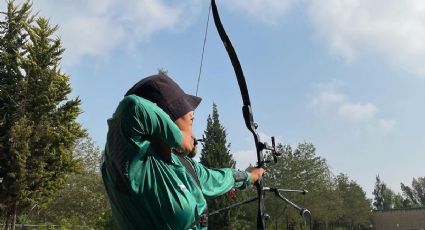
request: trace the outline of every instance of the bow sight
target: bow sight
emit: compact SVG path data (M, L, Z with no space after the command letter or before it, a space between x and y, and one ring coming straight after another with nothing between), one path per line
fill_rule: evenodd
M282 155L281 153L276 150L275 141L275 139L273 135L271 138L272 145L271 146L266 142L262 143L261 141L260 144L260 149L264 150L269 151L270 155L273 157L274 163L277 163L277 157ZM264 162L262 163L266 164L272 162L269 160L264 160Z

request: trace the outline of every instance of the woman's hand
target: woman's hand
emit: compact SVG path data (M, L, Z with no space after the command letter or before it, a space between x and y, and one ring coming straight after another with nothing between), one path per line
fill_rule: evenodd
M195 147L195 141L193 137L191 132L188 132L182 131L182 140L180 148L180 150L187 154L193 151Z
M246 171L251 173L251 175L253 183L257 182L264 174L265 172L266 171L262 168L249 167Z

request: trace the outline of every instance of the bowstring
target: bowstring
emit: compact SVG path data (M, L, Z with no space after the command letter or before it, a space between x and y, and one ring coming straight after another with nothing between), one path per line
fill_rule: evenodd
M205 30L203 42L201 57L200 65L198 75L197 83L196 87L196 91L195 96L198 96L198 92L199 88L200 80L202 72L203 63L205 50L206 43L207 39L209 23L211 11L211 2L209 7L207 19Z
M201 59L199 69L197 82L196 87L196 91L195 96L198 96L198 92L199 88L200 80L202 72L203 63L205 50L206 43L207 39L209 24L210 16L211 12L211 8L212 6L210 2L210 7L209 5L207 20L204 35L203 44L202 48ZM193 114L194 117L195 115L195 110L197 109L194 109ZM196 142L196 137L195 139L195 144Z

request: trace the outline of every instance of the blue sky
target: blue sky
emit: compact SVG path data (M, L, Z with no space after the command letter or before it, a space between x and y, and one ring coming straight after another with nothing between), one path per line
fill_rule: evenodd
M300 142L312 142L317 148L317 153L326 159L334 174L345 173L362 186L370 198L377 173L394 191L400 191L400 182L410 184L413 177L424 177L425 147L425 110L423 105L425 80L425 2L420 0L343 0L217 0L223 23L235 47L244 70L251 98L254 116L263 137L276 136L280 142L294 146ZM189 93L195 94L196 85L209 2L205 0L126 0L75 0L71 1L36 0L33 7L41 15L50 18L50 23L60 25L58 33L66 50L63 61L63 71L71 76L73 90L72 97L80 96L84 113L79 118L99 146L104 146L107 129L106 122L127 89L143 77L156 73L158 68L164 68ZM227 130L232 152L240 169L256 161L251 135L244 126L241 111L242 101L232 67L212 21L210 21L199 93L204 100L196 112L195 133L200 137L206 125L206 120L214 101L218 106L221 121ZM1 10L5 10L5 1L0 1Z

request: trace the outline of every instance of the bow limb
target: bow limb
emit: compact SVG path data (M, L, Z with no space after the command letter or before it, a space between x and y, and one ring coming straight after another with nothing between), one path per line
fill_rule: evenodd
M211 7L213 15L215 25L217 29L219 35L225 47L230 59L233 66L240 90L243 102L242 111L246 126L253 135L255 143L257 155L257 167L262 167L264 164L264 157L262 151L264 147L262 143L259 140L259 136L256 131L257 125L254 121L249 96L249 94L243 71L236 53L230 40L225 31L220 19L215 0L211 0ZM265 211L264 198L263 181L261 178L256 184L258 196L257 228L258 229L265 229Z

